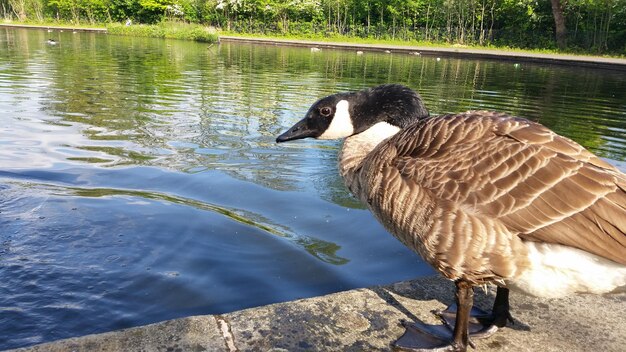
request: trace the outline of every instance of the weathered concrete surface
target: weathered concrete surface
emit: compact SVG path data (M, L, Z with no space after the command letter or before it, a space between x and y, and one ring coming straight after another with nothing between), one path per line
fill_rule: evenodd
M250 37L228 36L220 35L220 40L226 42L244 42L262 44L323 48L362 51L384 52L426 55L433 56L490 59L500 61L504 60L518 62L530 62L546 64L573 65L587 67L626 71L626 59L595 56L564 54L549 54L519 51L478 49L460 46L456 47L441 47L398 45L346 43L311 41L305 40L277 39Z
M323 296L244 310L223 315L190 317L114 332L69 339L16 350L22 352L59 351L392 351L390 343L402 335L404 330L399 324L400 319L419 320L437 325L437 319L429 312L434 309L442 309L453 300L453 284L439 277L429 277L382 287L354 290ZM491 338L475 341L479 351L626 351L626 293L606 296L580 295L558 300L544 300L511 294L511 308L516 321L515 325L502 329ZM477 289L475 304L488 310L492 303L493 293Z

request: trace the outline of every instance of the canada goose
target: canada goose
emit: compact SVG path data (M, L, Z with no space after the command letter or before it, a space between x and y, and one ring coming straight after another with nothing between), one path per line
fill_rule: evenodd
M445 277L455 282L458 313L454 319L452 339L442 336L430 347L440 350L465 351L469 342L468 329L474 286L492 283L498 286L493 310L483 333L493 332L492 326L504 326L510 318L508 297L510 288L539 297L558 297L577 292L606 293L626 286L626 175L594 155L572 140L558 135L538 123L496 112L474 111L458 114L430 117L418 94L401 85L384 85L357 92L336 94L323 98L312 105L304 118L277 138L277 143L305 138L332 139L345 138L339 157L340 173L351 192L366 204L379 221L399 240L418 254ZM396 346L409 349L418 347L408 342L416 336L396 341ZM407 323L405 336L413 334L424 325Z

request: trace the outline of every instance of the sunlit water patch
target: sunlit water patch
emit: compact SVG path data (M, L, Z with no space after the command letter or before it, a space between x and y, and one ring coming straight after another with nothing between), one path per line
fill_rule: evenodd
M494 109L528 117L578 141L621 169L626 170L626 74L608 71L499 62L408 56L326 50L316 53L303 49L258 45L207 45L190 42L37 31L0 29L0 305L0 350L57 339L111 330L196 314L212 314L353 288L386 283L433 273L420 259L393 239L346 191L336 173L337 142L304 141L276 146L274 137L300 119L313 101L326 94L392 82L402 83L419 90L431 112L437 114L475 109ZM53 47L45 44L49 36L59 43Z

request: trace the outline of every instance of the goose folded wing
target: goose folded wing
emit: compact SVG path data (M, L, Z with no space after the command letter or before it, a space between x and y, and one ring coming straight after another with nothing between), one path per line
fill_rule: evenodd
M626 176L576 143L538 124L496 113L484 112L469 112L461 115L451 115L427 120L402 131L397 137L394 165L404 177L429 190L436 197L454 202L467 211L497 219L511 232L526 240L560 244L580 249L626 265Z

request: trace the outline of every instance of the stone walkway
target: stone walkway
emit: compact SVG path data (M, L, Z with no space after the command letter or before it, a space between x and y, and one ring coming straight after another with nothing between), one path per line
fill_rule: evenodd
M399 324L401 319L418 320L438 325L438 320L429 312L434 309L443 309L454 297L452 283L439 277L428 277L386 286L352 290L318 297L248 309L222 315L199 316L184 318L113 332L76 338L14 350L22 352L91 351L348 351L391 351L391 342L401 336L404 330ZM563 299L541 300L511 293L511 310L516 321L513 326L502 329L490 338L476 341L477 351L540 351L544 352L577 351L606 351L623 352L626 345L626 293L605 296L579 295ZM493 293L485 294L482 289L476 289L476 302L478 306L487 309L492 305Z

